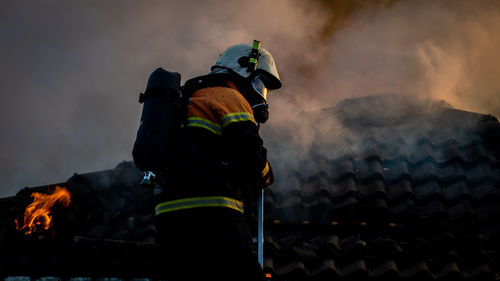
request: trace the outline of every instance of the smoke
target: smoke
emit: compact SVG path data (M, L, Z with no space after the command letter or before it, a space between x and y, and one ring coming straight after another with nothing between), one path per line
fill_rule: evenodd
M302 111L311 111L335 106L340 100L384 93L393 93L404 96L405 102L425 104L427 100L444 101L450 106L458 109L500 116L500 79L500 57L496 51L500 45L500 2L487 0L473 1L414 1L410 0L382 1L338 1L315 1L321 11L325 12L324 21L309 49L301 51L314 56L300 62L293 79L285 81L287 88L271 99L271 105L277 102L281 109L287 108L288 112L272 120L284 120ZM385 100L384 107L370 109L372 116L382 116L401 107L402 99ZM325 131L338 126L329 122L326 127L317 126L318 120L302 125L306 127L316 127L318 131ZM312 138L309 147L318 139ZM306 148L302 141L300 146Z
M144 90L148 76L158 66L182 73L184 81L194 76L206 74L224 49L233 44L260 39L268 50L282 49L283 54L291 54L287 49L305 48L305 42L311 42L320 20L310 19L295 2L280 1L271 4L266 1L122 1L115 3L98 1L72 2L50 1L5 1L0 4L0 62L0 91L2 95L0 122L2 132L2 145L0 149L0 197L11 195L24 186L34 186L65 181L75 172L82 173L112 168L121 161L131 159L131 150L139 122L141 107L138 102L138 93Z
M497 1L281 1L122 1L118 4L99 1L73 2L50 1L5 1L0 4L0 69L2 101L0 105L0 125L3 133L0 151L0 197L11 195L24 186L33 186L65 181L73 172L81 173L112 168L121 160L130 160L141 109L137 101L138 93L144 89L148 75L158 66L181 73L184 81L194 76L205 74L221 52L230 45L259 39L275 56L285 87L270 97L271 120L263 136L271 134L275 125L301 112L332 106L345 98L389 92L415 97L445 100L457 108L500 115L499 57L496 52L500 46L500 6ZM303 134L299 139L304 149L314 141Z
M302 216L293 210L286 210L288 202L295 200L293 189L302 188L299 192L308 192L307 183L322 175L328 179L335 179L335 173L350 172L346 167L336 167L339 171L332 171L332 161L354 156L359 167L350 167L362 176L371 170L362 167L377 163L363 157L377 155L377 145L390 145L401 152L415 153L416 157L423 151L420 140L431 137L438 144L457 138L460 145L470 143L473 138L464 128L471 125L462 123L457 127L459 121L450 115L438 122L427 115L432 116L444 107L449 107L500 116L500 80L494 78L500 74L500 57L495 50L500 46L500 2L492 1L326 1L318 3L328 15L313 48L314 60L307 60L301 68L309 71L295 73L304 77L297 87L294 83L294 94L285 93L286 101L297 112L304 111L308 112L286 122L277 123L263 132L270 144L271 158L278 175L278 182L274 200L286 207L280 217L287 220L295 220ZM343 102L336 110L337 119L333 110L329 109L344 99L360 97L382 93L396 93L375 98ZM444 155L448 152L436 147L436 155ZM322 183L315 182L316 188L321 188Z
M305 74L309 80L309 89L299 103L308 107L318 107L333 106L342 99L369 95L379 93L398 93L421 99L428 98L446 101L456 108L500 116L500 80L496 78L500 72L500 57L496 51L500 44L499 30L500 24L500 3L496 1L420 1L402 0L400 1L326 1L322 3L323 9L332 13L324 26L321 40L316 41L316 61L306 66L314 71ZM315 98L312 102L309 93L314 93Z

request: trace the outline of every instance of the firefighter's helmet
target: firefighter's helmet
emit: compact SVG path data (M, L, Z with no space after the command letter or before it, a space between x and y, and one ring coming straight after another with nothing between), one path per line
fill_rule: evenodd
M240 44L232 46L227 49L221 54L216 63L211 69L213 73L219 72L224 70L233 72L244 78L252 78L257 75L261 75L264 81L263 81L267 89L272 90L278 89L282 86L274 59L270 52L260 47L260 43L255 40L254 45L248 44ZM256 67L252 68L248 65L254 62L252 59L252 50L254 50L257 42L258 46L257 49L258 51L256 61Z

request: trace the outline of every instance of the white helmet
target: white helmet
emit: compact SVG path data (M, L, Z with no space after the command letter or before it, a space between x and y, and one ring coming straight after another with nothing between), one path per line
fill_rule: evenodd
M212 73L217 73L226 70L234 72L244 78L249 78L253 73L260 74L263 78L265 86L270 90L278 89L282 86L273 56L266 49L260 48L260 42L255 40L253 45L247 44L240 44L232 46L225 50L219 57L215 65L211 67ZM255 62L255 66L251 64Z

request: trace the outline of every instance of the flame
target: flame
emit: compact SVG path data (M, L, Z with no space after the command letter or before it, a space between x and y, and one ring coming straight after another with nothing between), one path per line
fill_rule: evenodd
M61 206L66 207L70 205L70 200L71 194L65 187L56 186L54 191L50 194L46 194L35 192L30 195L35 199L26 209L24 215L24 225L20 227L17 218L15 221L17 230L20 231L27 228L25 235L29 235L34 232L39 228L47 230L52 226L51 208L57 201Z

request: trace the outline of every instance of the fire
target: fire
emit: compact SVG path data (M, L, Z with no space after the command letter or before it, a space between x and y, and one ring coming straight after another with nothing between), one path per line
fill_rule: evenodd
M26 209L24 215L24 225L20 226L17 218L15 221L17 230L20 231L27 228L25 235L29 235L34 232L39 228L47 230L52 226L51 208L57 201L61 206L66 207L70 205L70 200L71 194L65 187L56 186L54 192L50 194L46 194L35 192L30 195L35 199Z

